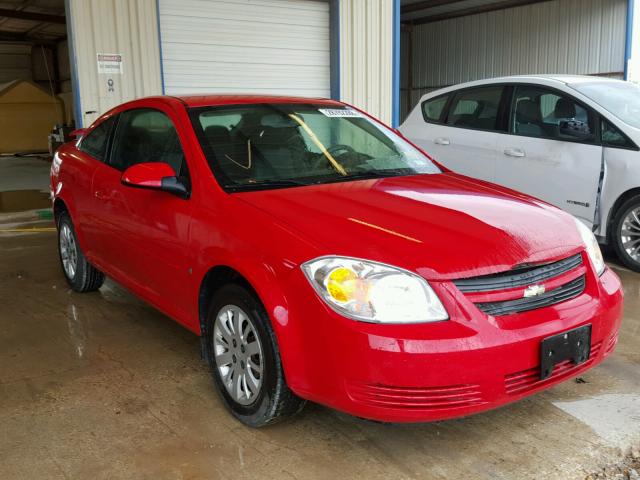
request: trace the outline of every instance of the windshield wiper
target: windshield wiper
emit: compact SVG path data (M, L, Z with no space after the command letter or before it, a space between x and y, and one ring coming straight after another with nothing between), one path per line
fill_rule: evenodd
M371 179L384 178L407 175L413 175L418 173L416 172L405 169L388 169L386 170L374 170L362 172L353 173L349 173L348 175L338 178L338 180L343 181L366 179Z
M281 180L269 180L240 184L226 184L222 187L231 192L240 192L245 191L266 189L275 188L283 188L301 186L306 186L311 185L308 183L294 180L285 179Z

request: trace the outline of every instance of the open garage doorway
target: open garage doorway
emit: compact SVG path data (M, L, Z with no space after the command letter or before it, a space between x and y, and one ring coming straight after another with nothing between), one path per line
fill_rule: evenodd
M71 79L64 0L5 0L0 3L0 228L8 228L48 219L50 206L48 176L52 154L74 128L74 95Z
M570 74L593 75L621 78L625 76L625 48L628 41L627 28L627 13L630 2L625 0L403 0L401 6L401 121L405 118L424 94L437 89L464 82L509 75L548 74Z

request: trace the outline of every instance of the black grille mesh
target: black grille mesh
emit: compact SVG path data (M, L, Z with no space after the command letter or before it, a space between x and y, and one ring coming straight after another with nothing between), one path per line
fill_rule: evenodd
M454 283L463 293L497 291L535 284L558 276L577 267L583 263L581 254L577 254L573 256L553 263L511 270L507 272L465 279L455 280Z
M576 297L584 291L585 285L585 276L583 275L576 279L546 293L533 297L498 302L476 303L476 306L482 311L489 315L497 316L526 311L540 308L556 304Z

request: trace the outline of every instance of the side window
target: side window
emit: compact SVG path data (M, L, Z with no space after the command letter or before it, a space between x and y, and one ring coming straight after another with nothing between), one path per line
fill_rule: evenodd
M108 143L112 127L116 117L114 116L109 118L101 123L84 137L81 140L78 148L96 159L101 161L105 160Z
M445 95L436 98L427 100L422 103L422 109L423 117L426 122L439 122L444 109L446 105L449 96Z
M592 120L587 110L570 97L561 95L542 87L532 86L517 86L512 105L511 123L510 128L511 133L530 136L563 140L571 140L594 141Z
M498 111L503 90L503 86L491 86L462 91L457 94L452 103L449 112L447 120L447 124L458 127L488 130L497 130L497 123Z
M160 111L152 109L134 109L122 113L117 127L109 165L120 170L124 170L134 164L150 162L161 162L168 163L174 170L178 176L186 174L186 166L183 152L176 129L170 119Z
M602 144L609 147L630 148L637 148L632 143L621 131L606 120L602 118L601 129L601 136Z

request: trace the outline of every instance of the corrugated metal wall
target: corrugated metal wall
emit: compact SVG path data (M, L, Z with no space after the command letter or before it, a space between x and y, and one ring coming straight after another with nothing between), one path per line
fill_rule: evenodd
M82 125L87 126L100 114L125 101L144 96L162 93L156 2L155 0L67 0L69 24L74 41L73 50L79 90L76 94L80 96ZM97 53L121 54L123 59L123 73L119 75L98 74ZM109 78L113 81L111 87L108 82ZM98 113L86 113L94 111Z
M621 77L624 70L625 33L627 0L556 0L547 2L413 26L411 34L412 42L404 41L402 45L402 56L411 56L411 87L407 80L403 81L403 117L423 94L433 89L466 81L505 75L542 73L609 74ZM409 74L409 64L405 61L403 72L405 79ZM408 40L409 34L405 33L402 40Z
M393 0L341 0L340 5L340 87L341 99L367 111L390 125L392 118L393 7Z
M156 0L67 0L70 34L73 39L72 56L75 60L76 94L80 99L80 109L75 112L85 127L100 114L123 101L148 95L161 94L162 87ZM363 108L389 124L392 120L392 107L393 85L392 73L393 51L393 0L341 0L339 4L340 32L340 98ZM96 56L100 53L123 55L123 74L110 76L98 73ZM318 18L328 23L326 7L322 8ZM241 45L242 30L230 41ZM325 45L329 44L324 32L317 40ZM167 64L167 78L171 77L171 65ZM323 83L328 85L326 70L323 74ZM113 80L112 92L107 82ZM194 89L183 85L179 89ZM164 52L168 60L171 52ZM235 90L243 88L235 85Z

